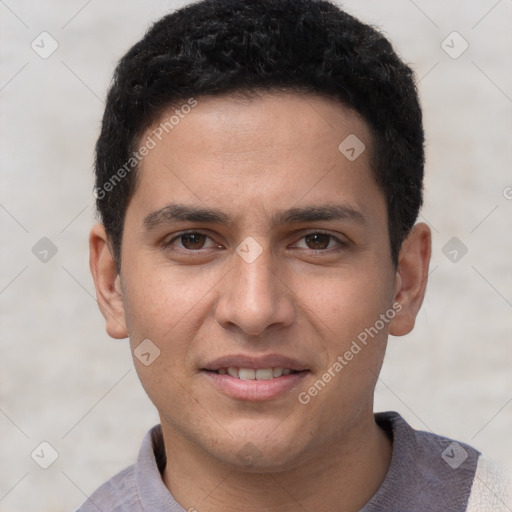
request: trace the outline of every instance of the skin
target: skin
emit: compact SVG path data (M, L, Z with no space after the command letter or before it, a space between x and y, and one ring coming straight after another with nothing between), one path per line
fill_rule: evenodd
M118 276L107 236L101 223L93 227L90 237L90 262L100 308L106 319L107 331L113 338L130 338L132 350L148 338L160 349L160 355L149 367L134 359L141 382L160 414L168 462L162 479L182 507L212 512L317 510L326 511L357 511L369 501L382 482L391 462L391 442L373 420L373 395L389 334L400 336L411 331L424 296L430 256L430 230L425 224L417 224L403 243L397 267L391 262L385 200L370 171L372 137L366 125L354 112L332 99L281 92L244 100L228 97L198 98L198 105L145 157L141 165L138 185L126 212L121 270ZM304 361L309 371L295 388L273 399L256 402L231 398L214 387L201 371L205 363L223 355L244 353L255 356L276 353ZM299 393L309 389L365 329L371 326L395 304L400 304L400 312L304 406L298 400ZM172 202L196 208L214 208L224 213L228 222L165 221L148 230L143 219ZM360 217L275 223L277 215L293 208L318 207L340 205L360 213ZM367 148L355 161L349 161L337 148L349 134L355 134ZM235 250L248 237L255 239L263 252L248 264ZM178 237L186 229L208 235L194 239ZM255 454L250 465L238 455L244 448ZM319 232L333 236L308 236Z

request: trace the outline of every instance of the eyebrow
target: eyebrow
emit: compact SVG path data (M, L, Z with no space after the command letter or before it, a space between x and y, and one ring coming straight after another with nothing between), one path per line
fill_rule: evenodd
M274 214L272 220L272 225L291 224L338 220L350 220L365 226L367 220L361 212L347 205L328 204L324 205L301 207L296 207ZM160 226L175 222L191 222L214 223L228 225L232 224L232 219L225 213L218 209L193 207L181 204L170 204L149 214L144 218L143 225L146 230L150 231Z
M290 223L302 223L322 221L341 220L347 220L354 221L360 224L366 224L366 219L361 212L347 205L331 204L324 205L303 207L295 207L277 214L273 218L274 225Z
M144 218L143 224L146 230L150 231L161 225L179 221L200 222L211 223L230 224L229 216L217 209L203 208L199 208L178 204L170 204L160 209L151 213Z

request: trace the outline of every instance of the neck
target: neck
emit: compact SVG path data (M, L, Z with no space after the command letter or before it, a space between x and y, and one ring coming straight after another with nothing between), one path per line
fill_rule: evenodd
M163 477L165 484L174 497L186 510L216 512L295 512L299 509L344 512L358 511L371 499L383 481L389 467L391 458L391 442L374 421L373 414L364 426L358 423L357 427L334 442L330 441L321 451L317 449L286 467L260 470L250 470L226 463L206 453L163 423L162 427L168 462Z

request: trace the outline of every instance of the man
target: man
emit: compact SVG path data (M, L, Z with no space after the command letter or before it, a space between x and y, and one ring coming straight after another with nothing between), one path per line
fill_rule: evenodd
M506 510L505 497L474 448L433 434L415 431L396 413L373 413L373 395L389 335L409 334L424 297L430 257L430 231L425 224L415 224L421 204L424 156L421 112L411 70L397 57L386 38L324 0L207 0L183 8L157 22L118 64L108 98L96 155L96 198L101 220L90 232L91 264L99 304L112 338L129 338L138 375L162 422L144 438L137 463L110 480L88 499L79 511L321 511L481 510L483 506Z

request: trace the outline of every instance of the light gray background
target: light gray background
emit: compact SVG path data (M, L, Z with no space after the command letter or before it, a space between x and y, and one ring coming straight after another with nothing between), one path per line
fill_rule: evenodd
M87 236L93 220L92 153L103 108L103 100L116 61L144 32L152 20L187 2L99 0L45 1L0 0L1 34L0 117L1 164L0 219L2 238L0 289L1 326L0 389L0 512L72 510L103 481L134 461L143 433L159 419L138 383L126 341L113 341L106 335L89 274ZM399 410L414 426L466 441L512 470L512 371L511 350L512 264L512 211L511 188L512 0L435 1L389 0L344 1L346 10L383 29L418 76L428 138L426 196L422 218L433 227L434 246L428 294L413 334L391 340L376 398L376 410ZM42 441L48 441L60 455L54 464L44 471L29 456ZM43 30L49 32L60 46L48 59L42 59L30 46ZM443 40L455 30L469 43L469 48L455 60L440 47ZM38 260L31 248L43 237L51 239L59 251L46 264ZM454 235L469 249L455 264L441 250ZM463 42L452 35L447 41L453 54Z

